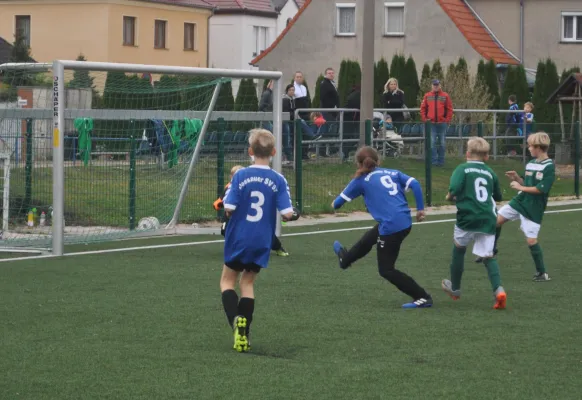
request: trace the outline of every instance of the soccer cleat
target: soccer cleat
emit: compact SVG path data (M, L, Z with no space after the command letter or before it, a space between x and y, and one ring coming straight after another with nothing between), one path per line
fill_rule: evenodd
M551 279L547 273L543 273L539 272L533 276L533 281L536 282L541 282L550 281Z
M348 265L344 265L343 261L347 252L345 248L343 247L339 241L334 241L333 248L334 251L338 257L339 266L340 268L345 270L350 266Z
M482 263L484 259L484 257L477 257L475 260L476 263ZM498 249L494 249L494 255L495 257L498 253Z
M284 250L286 249L281 248L280 249L275 251L275 253L277 256L284 257L288 257L290 255L289 253Z
M461 295L461 291L460 289L454 290L452 288L452 284L450 280L444 279L441 284L441 285L443 289L453 300L457 300L460 299Z
M402 308L408 309L417 308L428 308L432 307L433 303L433 300L431 296L427 296L429 297L418 299L412 302L403 304Z
M507 295L503 287L499 286L495 292L494 294L495 296L495 303L493 308L496 309L505 309L506 307Z
M234 343L233 348L238 352L246 352L250 350L248 339L246 333L247 319L242 316L236 316L233 323L234 327Z

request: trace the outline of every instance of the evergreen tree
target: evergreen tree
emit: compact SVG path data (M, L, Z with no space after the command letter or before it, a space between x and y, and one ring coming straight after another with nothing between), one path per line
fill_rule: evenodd
M500 103L500 96L496 65L495 61L491 58L485 66L485 85L491 97L491 103L490 108L493 109L497 108Z
M126 85L127 78L124 72L116 71L109 71L106 78L103 97L103 104L104 108L109 109L121 109L123 101L123 89Z
M24 35L17 33L15 36L15 40L13 43L10 56L10 62L16 63L20 63L33 62L30 52L30 47L26 43L26 39Z
M529 87L528 83L525 69L522 65L518 65L515 69L515 85L514 87L515 93L514 93L517 97L518 102L521 108L523 108L523 105L531 100L530 95Z
M509 65L506 71L504 83L499 105L499 109L508 109L509 106L508 103L509 96L514 95L518 96L516 92L517 88L517 74L516 67Z
M466 60L462 57L460 57L456 66L456 69L458 73L459 78L463 80L463 84L469 85L469 78L470 80L468 66Z
M548 57L545 64L545 76L543 84L543 88L544 98L542 99L546 108L545 116L546 120L543 122L550 123L555 123L559 122L559 113L557 104L546 104L546 101L551 95L559 86L559 78L557 68L555 63Z
M573 107L572 103L563 103L563 107L564 121L567 127L572 123L572 115ZM580 73L580 67L575 67L567 70L563 70L560 81L561 85L566 79L570 77L570 75L576 73ZM578 116L577 118L582 118L582 116ZM534 113L535 116L535 110ZM559 118L559 112L558 115Z
M68 83L68 87L73 88L90 88L92 93L92 108L100 108L102 99L101 99L94 83L94 77L91 77L88 70L75 70L73 74L73 79ZM87 61L84 55L82 53L77 57L76 61Z
M405 102L408 108L413 108L417 106L417 100L420 90L420 85L418 77L416 65L414 59L410 55L406 62L402 79L400 86L404 92Z
M384 87L389 78L390 78L388 65L386 60L382 57L375 65L375 72L374 83L375 95L374 104L376 108L382 108L385 106L383 101L383 97Z
M17 97L17 90L18 86L33 86L35 82L36 73L23 70L7 70L0 77L0 100L9 100L14 101ZM33 61L30 54L30 49L26 43L25 36L16 33L10 55L9 62L20 63L31 62Z
M221 86L216 104L214 110L217 111L234 111L235 102L233 94L232 85L231 80L226 80L228 81L223 82Z
M395 54L391 62L390 69L390 78L396 78L399 82L399 84L403 77L406 66L406 60L405 55Z
M435 60L431 69L430 79L433 80L433 79L437 79L441 81L444 80L444 74L441 63L439 59Z
M242 79L239 87L234 106L234 111L258 112L258 99L255 85L253 79ZM239 131L247 131L253 128L253 122L240 122L235 124L233 129Z
M420 105L423 97L425 93L429 91L431 86L431 69L429 64L425 63L422 70L421 77L420 85L420 89L419 93L417 97L417 101L416 106Z
M535 120L538 122L546 122L546 111L544 93L544 83L546 66L544 61L539 61L537 66L535 83L534 84L533 102L535 109Z
M480 60L477 67L477 72L476 79L475 81L476 85L481 84L486 84L486 67L485 63L483 59L480 59Z
M314 95L312 101L312 108L320 108L320 90L321 84L324 79L324 77L321 73L316 80Z
M345 103L345 99L347 95L347 91L350 71L351 63L347 60L342 60L341 65L340 63L339 77L337 81L337 88L340 100L340 105L343 105Z
M457 74L457 71L456 66L454 63L450 63L447 69L446 73L445 78L444 77L445 82L451 80L451 79L454 75L456 78Z

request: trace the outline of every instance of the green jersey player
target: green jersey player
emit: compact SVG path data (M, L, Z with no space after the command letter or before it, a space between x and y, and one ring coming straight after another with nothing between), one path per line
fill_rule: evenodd
M499 228L508 221L520 220L520 228L524 232L536 269L533 280L539 282L551 280L545 268L542 250L537 240L543 217L547 204L550 190L555 178L555 167L553 162L547 154L550 143L550 138L546 132L537 132L527 138L529 152L534 159L527 164L524 176L520 177L515 171L509 171L505 174L511 181L511 187L519 192L509 203L500 209L497 224Z
M473 253L482 258L487 269L495 300L494 309L505 309L507 296L501 284L498 264L494 254L494 248L497 218L496 203L502 197L498 179L494 171L485 164L491 146L483 138L473 137L467 143L467 162L458 166L451 177L449 190L446 199L450 201L455 201L457 208L457 220L454 229L454 245L450 270L451 280L446 279L442 281L442 286L446 293L455 300L459 299L461 294L460 288L462 275L464 270L464 260L466 248L473 241Z

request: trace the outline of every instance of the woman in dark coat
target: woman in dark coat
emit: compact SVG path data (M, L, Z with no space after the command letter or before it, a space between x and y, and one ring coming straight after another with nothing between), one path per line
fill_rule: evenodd
M390 78L386 83L384 89L383 97L384 107L390 109L402 109L405 104L404 93L398 86L398 82L396 78ZM396 132L400 132L402 126L404 122L404 117L403 112L398 112L390 111L389 113L392 119L394 127Z

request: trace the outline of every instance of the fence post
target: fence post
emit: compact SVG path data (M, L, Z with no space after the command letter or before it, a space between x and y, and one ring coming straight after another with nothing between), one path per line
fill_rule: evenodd
M576 198L580 198L580 172L581 142L580 144L581 138L581 122L577 120L575 128L575 134L574 138L575 142L575 146L574 169L574 176L575 192Z
M295 191L296 201L295 201L297 209L301 212L303 211L303 196L302 191L303 187L302 176L302 163L303 159L302 154L302 140L303 134L302 130L301 121L297 118L295 121L295 175Z
M484 135L484 126L483 121L478 121L477 126L477 133L478 137L483 137Z
M365 142L366 146L371 146L372 144L372 120L368 119L366 119L365 124Z
M132 132L130 139L130 155L129 159L130 163L129 196L129 229L134 230L136 226L136 142Z
M218 118L217 123L217 151L218 155L217 160L217 197L220 197L223 193L225 184L224 179L224 165L225 161L224 144L224 134L226 130L226 122L224 118ZM224 209L217 210L217 218L222 220L224 213Z
M425 190L426 206L432 206L432 158L431 133L432 126L431 121L426 121L425 124L425 181Z
M26 119L26 150L25 173L25 189L24 208L25 212L28 212L31 205L32 197L32 178L33 156L33 119Z

